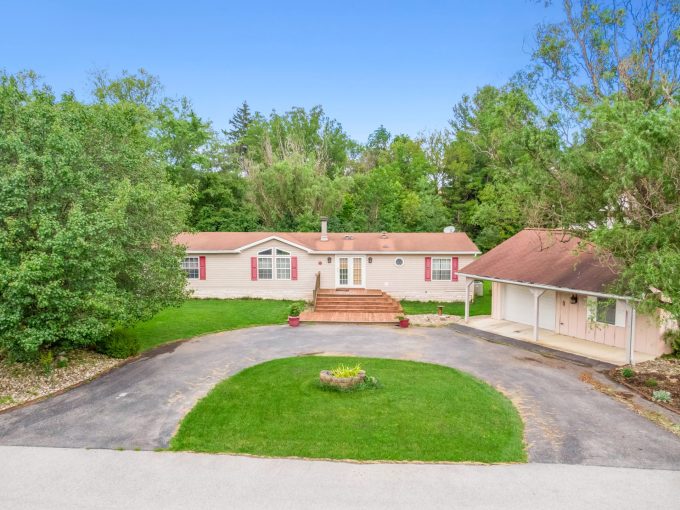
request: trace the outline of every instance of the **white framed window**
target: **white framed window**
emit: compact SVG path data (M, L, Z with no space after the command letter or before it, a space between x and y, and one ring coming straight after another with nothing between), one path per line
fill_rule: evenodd
M291 280L291 261L290 256L286 257L276 256L276 279L281 280Z
M447 280L451 280L451 258L432 258L432 265L431 278L433 281L438 280L442 281Z
M258 252L258 279L263 280L270 280L274 279L281 280L291 280L291 256L289 252L279 249L269 248Z
M595 317L597 322L601 323L614 325L616 322L616 301L610 299L597 297L596 312Z
M403 258L401 257L396 257L394 261L395 266L399 267L403 266L405 262Z
M185 272L188 279L199 279L199 257L195 256L188 256L190 257L185 257L181 264L181 267Z
M263 280L269 280L273 279L272 257L258 257L258 279Z

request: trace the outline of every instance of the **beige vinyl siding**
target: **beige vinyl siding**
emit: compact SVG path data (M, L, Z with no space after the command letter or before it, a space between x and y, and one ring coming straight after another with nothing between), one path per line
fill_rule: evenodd
M496 282L492 282L491 288L492 296L492 311L491 316L493 319L500 320L502 319L504 312L503 308L502 289L502 283Z
M189 255L204 255L206 259L206 280L188 279L193 296L203 298L225 298L250 297L280 299L312 299L316 273L321 272L321 288L336 288L336 272L337 254L310 254L303 250L276 240L254 246L237 254L193 253ZM448 281L425 281L425 257L452 257L448 255L359 254L365 257L365 287L371 289L381 289L397 299L452 301L463 301L465 294L465 278L461 276L458 282ZM251 257L257 257L258 252L269 248L285 250L298 259L298 280L251 280ZM459 258L459 271L475 258L462 254ZM403 266L395 266L396 256L404 259ZM349 258L355 254L346 254ZM368 262L369 256L373 262Z
M189 286L194 292L194 297L207 298L226 298L249 297L278 299L311 300L315 282L315 274L324 267L318 264L323 261L326 266L325 257L318 255L311 255L303 250L278 241L270 241L250 248L239 254L225 254L205 253L206 261L206 280L189 280ZM251 280L251 257L257 257L259 252L269 248L285 250L298 258L298 280Z
M628 336L627 320L623 321L623 326L600 323L589 320L587 295L577 294L577 304L570 303L572 293L556 292L556 323L554 331L560 334L625 349ZM669 351L662 338L660 326L649 316L638 314L636 320L635 351L658 356ZM503 283L493 282L492 287L492 318L499 319L503 317L504 300ZM618 305L624 313L628 306L623 301L619 301Z
M577 304L570 303L571 293L558 293L558 333L625 349L628 336L628 321L625 315L625 310L630 310L623 301L618 301L617 306L624 307L624 314L623 326L595 322L588 319L587 295L577 295ZM635 332L635 350L644 353L658 356L667 351L667 347L661 336L661 328L652 317L637 313Z
M380 255L370 255L373 259L372 263L367 263L366 287L373 289L381 289L397 299L404 299L420 301L441 301L448 302L465 300L465 277L459 276L459 281L425 281L425 257L442 258L451 258L451 255L414 255L382 254ZM459 255L459 271L474 260L474 256L466 255ZM394 260L398 257L404 258L403 266L396 266Z

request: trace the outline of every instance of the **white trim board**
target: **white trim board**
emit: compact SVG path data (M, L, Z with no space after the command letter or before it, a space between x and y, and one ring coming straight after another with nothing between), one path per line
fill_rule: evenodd
M580 294L598 297L616 299L627 301L636 301L636 299L628 296L623 296L611 294L594 292L581 289L574 289L549 285L525 282L513 280L503 279L485 276L470 274L458 271L458 274L467 278L492 281L502 283L531 287L570 293Z

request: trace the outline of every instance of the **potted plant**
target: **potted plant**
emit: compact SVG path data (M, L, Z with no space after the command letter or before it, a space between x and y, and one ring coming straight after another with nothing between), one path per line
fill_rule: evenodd
M398 316L397 319L400 327L403 328L408 328L410 323L408 318L404 316Z
M294 327L299 326L300 320L300 316L301 308L299 304L295 303L291 306L289 313L288 320L289 326Z

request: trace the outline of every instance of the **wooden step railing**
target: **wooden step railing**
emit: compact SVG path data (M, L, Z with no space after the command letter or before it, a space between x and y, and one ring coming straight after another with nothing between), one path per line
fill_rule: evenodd
M315 287L313 293L313 310L316 310L317 298L318 292L320 288L320 278L321 274L320 271L316 273L316 278Z

